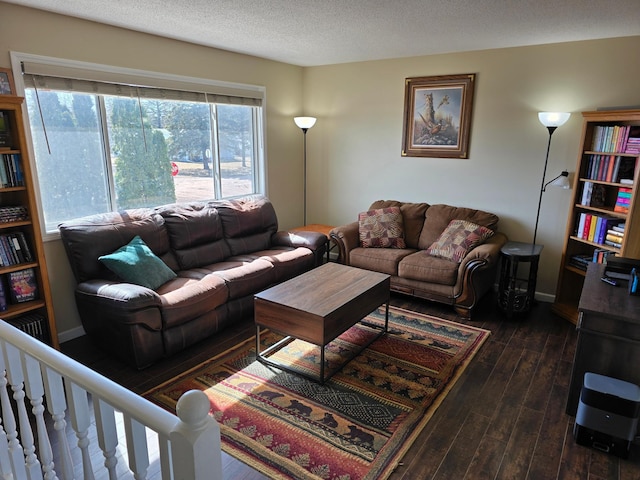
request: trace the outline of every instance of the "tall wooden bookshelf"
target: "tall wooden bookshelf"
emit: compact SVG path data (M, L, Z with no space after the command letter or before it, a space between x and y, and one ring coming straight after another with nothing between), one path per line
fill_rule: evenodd
M578 305L586 273L586 264L590 261L605 261L606 255L616 255L636 259L640 258L640 204L638 188L640 154L629 143L624 142L625 135L630 132L631 136L640 138L640 110L619 110L583 112L583 126L579 153L574 181L572 206L569 213L555 299L552 309L558 315L574 323L578 321ZM596 227L585 227L586 222L596 219Z
M55 348L59 348L58 338L46 265L31 168L26 143L22 110L24 98L11 95L0 95L0 158L2 162L0 166L0 280L2 284L6 309L0 312L0 318ZM23 288L15 288L12 300L11 289L12 283L16 287L23 284ZM0 297L0 309L5 308L5 303Z

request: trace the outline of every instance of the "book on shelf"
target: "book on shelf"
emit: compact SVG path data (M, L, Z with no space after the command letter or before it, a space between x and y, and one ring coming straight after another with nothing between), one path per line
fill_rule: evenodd
M622 244L616 241L609 240L605 240L604 245L610 246L618 249L622 248Z
M592 262L596 263L607 264L608 258L616 255L616 253L610 250L601 248L596 248L593 253Z
M8 115L1 111L0 112L0 150L10 149L13 143L10 128L10 122L8 118Z
M591 195L588 205L595 207L604 207L606 203L606 187L601 184L594 184L592 188Z
M12 304L13 303L20 303L34 300L38 298L38 288L36 276L33 268L30 268L22 270L7 273L8 279L8 287Z
M2 154L2 162L0 162L0 183L2 187L11 187L24 186L24 175L22 168L20 154L12 153Z
M569 261L569 265L573 266L581 270L587 270L588 265L592 262L592 256L584 254L579 254L570 256Z
M592 150L595 151L607 153L621 153L625 151L630 133L630 126L616 125L614 126L596 126L594 132L592 146Z
M29 216L27 206L18 205L16 206L0 206L0 223L5 223L21 221L28 220Z
M630 201L632 193L632 189L625 187L619 187L615 205L614 207L614 211L623 213L627 213L629 210Z
M6 288L4 283L4 279L0 276L0 312L5 311L6 311L8 307L8 303L9 299Z
M624 149L624 153L636 155L640 154L640 127L636 126L631 126L625 145Z
M36 313L26 314L14 319L6 320L9 324L29 335L46 343L48 334L45 323L45 317Z
M635 171L636 158L616 155L590 154L588 159L587 166L585 173L585 178L591 180L618 183L624 183L620 180L633 183L633 179Z
M624 231L624 222L620 222L620 218L606 215L596 215L584 212L579 215L575 234L578 238L595 243L604 244L608 232L615 228L622 229L622 234ZM620 230L615 232L619 234Z
M607 240L615 243L622 244L623 236L618 232L612 231L614 230L609 230L606 235L605 240Z
M22 231L0 235L0 266L10 266L25 263L33 262L34 259L28 242L25 235Z
M637 157L622 157L617 175L614 180L615 183L629 184L630 185L634 183L635 170L636 170Z
M586 206L590 205L591 196L594 183L586 181L588 182L584 182L582 194L580 204Z

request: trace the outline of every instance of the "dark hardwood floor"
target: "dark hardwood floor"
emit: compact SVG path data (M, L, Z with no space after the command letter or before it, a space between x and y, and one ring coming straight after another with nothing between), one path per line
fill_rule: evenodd
M577 445L572 438L573 418L564 413L576 338L575 326L551 313L549 303L538 303L527 317L508 319L495 310L493 300L489 297L480 305L472 321L464 321L448 307L393 294L392 305L482 327L493 333L408 451L391 477L392 480L455 479L578 479L582 480L625 479L640 479L640 446L634 443L628 461ZM66 354L137 393L142 393L185 370L202 362L254 334L252 319L248 319L182 353L142 371L136 371L110 358L98 350L84 337L64 343L60 348ZM263 475L223 453L224 478L236 480L265 479Z

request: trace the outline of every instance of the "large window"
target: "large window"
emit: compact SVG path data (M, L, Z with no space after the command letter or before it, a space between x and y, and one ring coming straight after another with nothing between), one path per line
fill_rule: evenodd
M253 99L117 85L32 75L25 77L25 94L34 150L35 163L46 232L56 232L58 223L77 217L114 210L162 205L167 203L225 198L262 192L259 176L262 170L261 105Z

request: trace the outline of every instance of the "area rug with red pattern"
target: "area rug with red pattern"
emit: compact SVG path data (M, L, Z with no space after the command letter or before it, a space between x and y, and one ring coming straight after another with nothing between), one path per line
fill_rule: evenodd
M210 399L212 416L220 423L223 450L274 479L329 479L334 480L385 479L389 476L490 333L485 330L397 308L391 307L389 313L389 331L347 363L324 386L296 374L258 363L255 354L255 338L250 339L146 393L145 398L173 412L180 396L188 390L197 389L204 391ZM359 323L325 347L328 369L339 365L378 331ZM320 347L296 340L272 354L275 360L316 375L319 370ZM262 351L282 337L269 332L261 334ZM384 320L384 308L367 316L366 321L381 325Z

